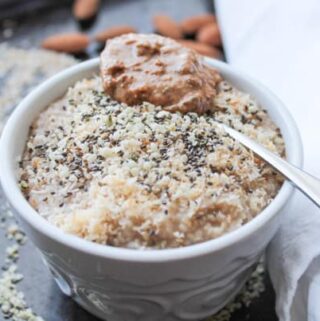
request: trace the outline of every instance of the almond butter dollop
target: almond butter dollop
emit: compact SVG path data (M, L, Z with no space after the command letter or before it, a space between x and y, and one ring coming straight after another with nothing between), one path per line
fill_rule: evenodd
M101 74L105 92L114 99L131 106L147 102L161 106L168 111L179 111L183 113L194 112L201 114L213 108L213 99L217 93L217 84L221 81L221 77L217 71L204 64L202 57L192 50L182 46L174 40L156 35L128 34L107 41L106 47L101 54Z

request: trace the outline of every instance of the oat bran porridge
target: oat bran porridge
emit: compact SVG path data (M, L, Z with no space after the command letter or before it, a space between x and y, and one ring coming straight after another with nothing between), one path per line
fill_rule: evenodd
M24 153L19 165L20 185L28 201L39 214L64 231L97 243L130 248L168 248L184 246L215 238L240 227L260 213L276 195L283 181L281 177L267 165L216 125L216 121L222 122L246 134L279 155L284 156L284 142L278 129L264 110L247 94L240 91L224 80L218 82L212 104L204 114L171 112L148 102L143 102L132 107L113 99L104 92L102 77L97 76L76 82L63 97L47 107L33 123Z

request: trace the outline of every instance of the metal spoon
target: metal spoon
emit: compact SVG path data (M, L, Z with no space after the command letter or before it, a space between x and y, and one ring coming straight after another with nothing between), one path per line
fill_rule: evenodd
M265 148L248 137L237 131L223 124L219 123L219 126L223 128L228 134L259 156L285 177L296 187L315 203L320 208L320 180L296 167L289 163L285 160L276 155L269 151Z

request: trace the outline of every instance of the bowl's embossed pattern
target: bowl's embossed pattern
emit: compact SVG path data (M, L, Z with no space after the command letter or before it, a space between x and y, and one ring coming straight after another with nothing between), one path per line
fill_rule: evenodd
M79 277L79 272L74 269L75 265L52 252L43 251L42 254L58 285L65 294L75 297L80 304L89 310L94 310L108 320L120 321L143 321L178 320L198 320L216 312L218 308L223 306L243 284L252 270L255 263L259 260L261 253L254 253L245 257L239 256L229 263L225 270L203 276L168 279L160 283L139 284L116 279L108 274L107 267L104 275L88 275L84 277Z

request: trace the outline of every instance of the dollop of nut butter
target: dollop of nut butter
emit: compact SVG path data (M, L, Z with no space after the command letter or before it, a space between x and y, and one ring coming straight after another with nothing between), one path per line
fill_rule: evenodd
M105 48L101 55L101 75L105 92L114 99L131 106L147 102L160 106L169 111L179 111L183 113L192 112L203 113L213 108L213 99L217 92L217 84L221 81L221 77L217 71L204 64L202 57L192 50L182 46L174 40L156 35L128 34L107 41Z

